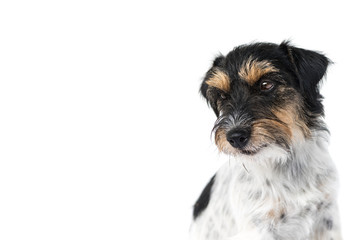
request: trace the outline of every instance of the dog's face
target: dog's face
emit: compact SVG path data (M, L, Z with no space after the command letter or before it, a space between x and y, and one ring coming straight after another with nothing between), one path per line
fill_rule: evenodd
M215 59L211 68L207 73L201 85L201 92L213 109L218 118L214 126L215 142L220 151L233 155L255 155L263 149L276 146L288 152L294 143L311 137L311 131L321 127L318 120L324 113L318 86L321 79L325 73L330 60L319 53L290 46L286 41L279 45L267 43L259 43L237 47L226 56L220 56Z

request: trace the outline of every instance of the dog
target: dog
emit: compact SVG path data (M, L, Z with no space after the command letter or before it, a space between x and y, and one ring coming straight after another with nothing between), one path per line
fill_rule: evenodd
M193 220L190 231L191 239L198 240L285 240L341 240L341 234L337 202L337 172L327 149L329 132L323 120L324 112L319 86L331 61L321 53L296 47L287 41L280 44L266 43L253 43L236 47L225 56L221 55L216 58L201 83L200 92L217 116L213 131L216 145L219 151L229 156L229 162L223 165L211 179L194 205Z

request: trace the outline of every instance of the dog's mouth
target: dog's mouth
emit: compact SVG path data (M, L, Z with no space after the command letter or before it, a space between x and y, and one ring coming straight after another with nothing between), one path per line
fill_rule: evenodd
M266 144L264 144L260 146L253 149L239 149L240 152L245 155L254 155L258 153L258 152L264 148L265 148L269 145Z

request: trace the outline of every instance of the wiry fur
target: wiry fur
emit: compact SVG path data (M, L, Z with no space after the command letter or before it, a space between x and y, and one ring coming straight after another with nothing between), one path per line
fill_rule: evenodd
M191 228L191 239L202 240L230 239L279 240L341 240L340 227L336 201L337 176L335 168L328 153L327 147L329 134L323 121L323 108L319 91L319 83L326 71L329 60L320 53L293 47L287 41L279 45L266 43L257 43L236 48L226 56L218 57L206 75L201 87L201 92L218 117L213 130L216 144L220 151L229 155L229 161L215 174L194 206L194 221ZM248 134L241 146L233 145L230 137L234 131L244 131ZM260 88L264 82L272 84L270 90Z

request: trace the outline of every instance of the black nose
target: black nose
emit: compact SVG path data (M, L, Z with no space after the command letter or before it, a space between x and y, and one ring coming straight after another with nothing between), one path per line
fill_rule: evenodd
M250 136L250 130L244 129L240 129L236 130L233 130L227 133L227 141L235 148L242 148L248 143Z

